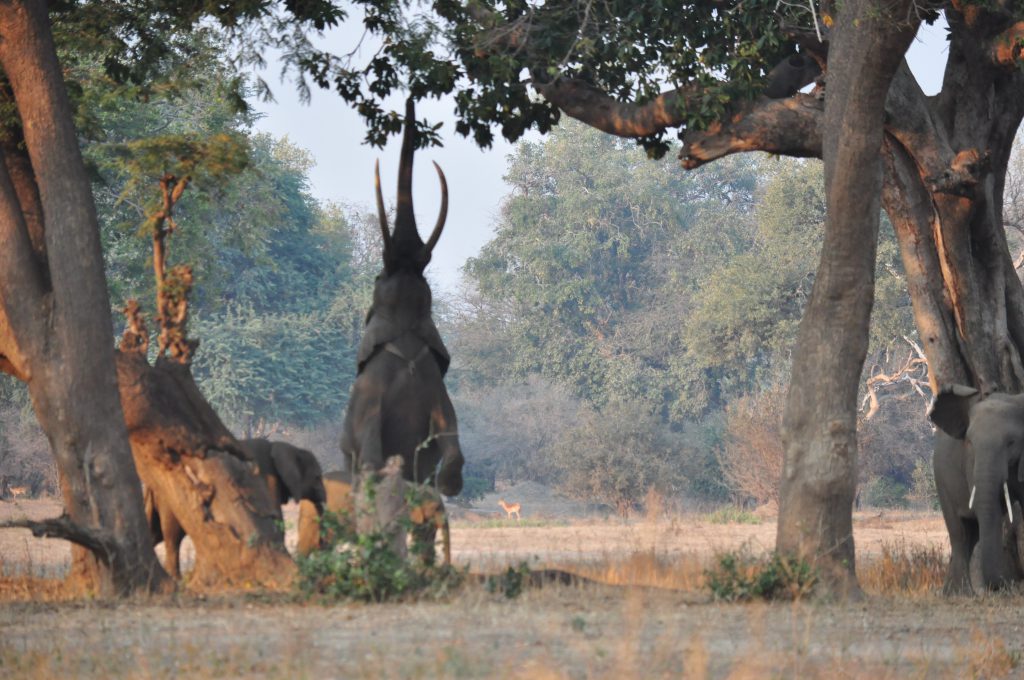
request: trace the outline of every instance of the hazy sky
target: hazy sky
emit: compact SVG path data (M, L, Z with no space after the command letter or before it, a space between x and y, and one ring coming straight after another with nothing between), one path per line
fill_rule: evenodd
M498 136L493 148L481 151L471 142L454 133L454 103L450 100L422 102L417 109L417 117L446 122L441 132L446 146L417 153L414 177L414 200L420 229L427 233L435 223L440 197L438 181L430 160L440 163L449 183L449 212L447 224L427 273L431 281L452 292L466 259L476 254L491 236L501 200L508 189L503 180L508 155L513 147ZM318 198L369 207L373 205L373 163L379 157L386 204L394 203L399 144L397 137L383 151L363 144L364 130L362 120L333 93L315 90L310 105L301 104L293 85L276 81L279 67L273 61L263 76L273 88L277 103L257 103L254 108L265 115L257 124L258 129L289 140L311 152L317 164L310 173L313 194ZM933 27L923 26L908 55L908 62L927 95L939 90L947 49L945 24L942 20ZM352 20L325 36L323 43L337 53L347 53L358 42L361 33L353 33L359 22ZM678 162L671 153L659 162ZM401 102L396 101L393 108L401 110Z

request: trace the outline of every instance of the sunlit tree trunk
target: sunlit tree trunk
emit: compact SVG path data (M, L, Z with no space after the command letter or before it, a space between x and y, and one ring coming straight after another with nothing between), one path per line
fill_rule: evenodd
M784 420L785 461L781 486L776 550L810 559L820 567L825 588L843 592L856 589L851 511L857 471L856 418L857 389L868 345L870 315L874 294L874 277L882 170L880 152L883 137L884 103L893 76L916 30L916 23L903 21L910 3L894 3L881 13L875 0L855 0L840 7L830 39L823 145L827 208L826 228L821 260L793 354L793 369Z

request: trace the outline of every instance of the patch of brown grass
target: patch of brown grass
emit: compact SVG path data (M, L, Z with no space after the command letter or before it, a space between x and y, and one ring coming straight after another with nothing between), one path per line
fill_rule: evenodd
M607 585L651 587L682 591L701 591L705 585L706 560L695 554L679 554L667 555L651 549L638 551L623 557L610 557L601 561L583 562L563 566L566 570L581 576Z
M80 598L84 595L79 588L70 588L65 579L45 578L27 575L0 575L0 602L57 602L68 601Z
M958 648L958 657L963 662L965 676L975 678L999 678L1010 677L1012 671L1019 667L1021 659L1019 654L1008 650L1003 639L991 637L977 629L972 632L970 644Z
M880 556L867 562L858 569L858 577L862 587L866 592L881 595L908 595L917 596L932 595L941 589L947 568L947 557L943 549L936 545L921 545L907 544L903 539L892 542L882 542Z

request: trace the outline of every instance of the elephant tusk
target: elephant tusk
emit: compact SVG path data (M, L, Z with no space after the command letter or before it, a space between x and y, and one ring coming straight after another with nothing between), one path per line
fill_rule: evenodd
M968 506L970 508L968 509L973 509L973 504L975 496L976 488L975 486L972 486L972 488Z
M1010 523L1013 524L1013 515L1011 503L1009 494L1008 490L1008 486L1005 481L1003 485L1004 497L1005 501Z

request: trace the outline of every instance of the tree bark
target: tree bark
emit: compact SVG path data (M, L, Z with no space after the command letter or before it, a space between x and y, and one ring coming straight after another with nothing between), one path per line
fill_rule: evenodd
M826 93L823 147L827 209L825 240L813 290L802 320L793 357L792 375L784 419L785 460L780 493L777 551L811 560L820 568L824 589L841 594L857 592L851 512L857 471L856 426L857 389L868 345L870 312L872 307L882 171L880 152L883 136L884 104L890 83L917 28L917 23L905 20L910 3L904 0L880 8L875 0L855 0L842 6L831 35Z
M5 354L1 365L26 380L36 412L57 459L68 521L85 532L112 536L103 549L88 553L77 547L73 580L108 594L152 590L166 583L166 576L155 559L144 517L140 486L132 460L117 390L110 334L112 326L96 217L88 178L82 161L48 21L46 3L27 1L0 2L0 61L14 95L40 203L24 190L24 164L6 148L0 170L0 305L0 350ZM39 240L40 214L45 216L43 240Z
M248 586L281 587L291 583L296 568L284 549L279 509L239 446L198 391L186 365L163 360L151 367L145 359L146 336L136 304L128 350L115 355L110 332L112 325L95 210L49 28L45 2L0 2L0 61L16 101L21 123L0 132L0 285L0 368L26 382L40 423L57 458L67 516L35 527L41 533L74 541L71 582L109 595L163 588L171 584L156 559L143 509L140 479L160 494L196 544L197 562L192 582L199 587Z

